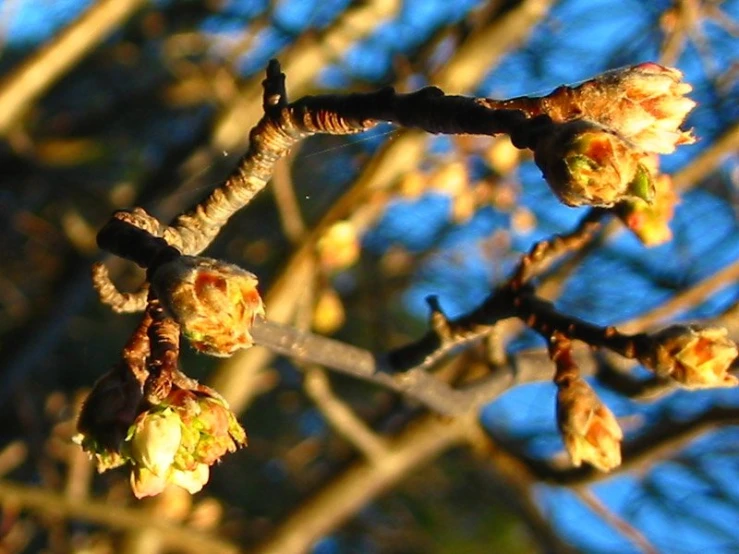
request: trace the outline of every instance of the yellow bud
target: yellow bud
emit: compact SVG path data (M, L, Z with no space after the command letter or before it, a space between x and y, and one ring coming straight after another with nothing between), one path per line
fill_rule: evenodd
M332 225L318 242L317 247L320 261L322 266L329 271L336 271L348 268L354 264L359 258L361 248L358 235L355 227L350 221L341 221Z
M317 332L323 334L332 334L342 326L345 320L345 313L342 301L336 291L332 288L326 288L321 293L315 306L313 316L313 329Z

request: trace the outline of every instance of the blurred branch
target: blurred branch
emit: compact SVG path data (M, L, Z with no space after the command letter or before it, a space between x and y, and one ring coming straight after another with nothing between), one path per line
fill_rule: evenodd
M622 331L632 333L644 331L679 312L687 311L697 306L712 294L728 286L735 285L739 280L739 259L677 294L667 301L646 313L633 319L627 324L621 326Z
M66 498L61 494L45 489L24 486L0 481L0 501L7 506L14 506L51 516L84 521L103 525L115 530L127 530L148 528L160 532L164 543L169 547L184 552L200 553L204 552L223 553L239 553L238 547L232 543L180 526L170 524L143 511L115 506L109 503L89 500L80 501Z
M479 456L485 464L485 468L491 475L505 502L521 519L526 525L534 538L538 543L542 552L549 554L573 554L577 551L559 535L536 502L535 491L536 479L518 457L497 445L483 428L478 425L475 430L467 435L470 446Z
M328 376L322 369L314 367L305 370L304 387L307 395L313 400L332 428L348 442L354 446L369 460L377 462L387 455L388 450L386 442L382 437L374 432L365 422L361 420L350 406L334 394L331 388Z
M673 182L677 191L684 191L690 188L703 179L718 167L724 160L727 156L735 155L739 147L739 123L737 123L728 128L709 146L687 165L682 169L673 175Z
M68 71L77 64L86 53L109 35L112 30L119 26L144 4L146 0L99 0L76 21L56 36L54 40L43 47L12 74L7 76L0 87L0 136L6 135L31 105Z
M25 461L28 455L28 447L24 442L18 441L13 441L4 446L0 452L0 476L6 475Z
M658 554L657 550L640 531L612 511L599 500L596 495L589 490L581 489L577 489L575 493L594 513L617 530L627 538L645 554Z
M296 554L308 551L317 540L339 526L353 516L367 503L395 485L411 471L424 464L430 463L435 457L463 440L471 425L475 424L473 418L467 417L444 419L434 416L426 416L412 424L397 437L388 442L388 452L378 459L358 461L323 487L274 529L272 536L253 550L253 554L283 554L288 552Z

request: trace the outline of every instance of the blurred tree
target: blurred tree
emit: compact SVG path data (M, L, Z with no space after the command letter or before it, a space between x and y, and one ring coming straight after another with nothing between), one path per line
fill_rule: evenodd
M739 1L733 0L628 1L534 0L440 2L435 0L283 1L4 0L0 5L0 199L3 269L0 273L0 416L4 422L0 455L3 551L106 552L567 552L736 552L738 395L735 388L688 391L603 348L596 351L574 348L558 334L549 351L535 329L562 313L634 334L689 320L724 327L735 342L739 337L737 196ZM423 336L440 341L448 330L455 348L434 350L416 385L383 373L364 381L325 371L336 359L280 358L275 348L254 347L222 360L181 350L182 369L221 392L249 432L249 447L222 459L203 492L193 496L176 486L151 499L134 500L122 469L97 476L89 457L71 442L82 399L96 379L116 363L138 316L116 316L96 299L89 276L90 263L102 260L121 290L135 291L145 276L135 265L99 252L94 238L114 210L139 206L166 224L222 184L247 148L249 131L262 117L264 68L278 57L292 102L307 94L371 92L389 84L402 94L433 84L448 93L500 98L542 94L612 68L651 60L681 69L698 105L686 122L700 139L660 161L680 200L667 229L674 199L662 178L655 180L657 214L635 202L610 211L563 206L544 181L529 152L515 148L506 136L438 135L383 124L356 136L318 135L297 143L275 166L269 186L224 227L205 254L245 267L258 276L270 323L288 339L292 330L311 330L367 352L400 352ZM559 393L560 407L624 432L621 464L609 473L573 467L558 436L554 402ZM508 318L470 334L459 333L454 317L471 313L514 276L523 284L535 276L537 300L522 306L540 319ZM558 234L570 237L543 257L552 267L520 264L532 247ZM705 338L690 336L671 351L681 361L704 357ZM436 295L450 319L433 302L430 335L428 295ZM581 429L574 418L561 417L563 432ZM571 376L575 362L592 387Z

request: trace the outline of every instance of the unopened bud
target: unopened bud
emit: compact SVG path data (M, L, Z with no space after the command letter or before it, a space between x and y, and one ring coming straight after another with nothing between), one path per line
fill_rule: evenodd
M576 87L561 87L543 101L542 111L558 123L580 119L590 120L616 132L640 151L664 154L672 153L678 145L695 143L695 138L690 131L682 131L678 128L697 103L685 96L693 88L682 81L683 75L679 70L652 63L642 64L608 71Z
M94 458L98 471L102 472L124 464L125 460L120 453L120 448L136 417L142 397L142 387L133 374L118 367L101 376L84 402L77 423L78 434L72 439Z
M727 330L723 328L704 328L686 325L673 325L653 335L653 349L641 357L640 361L659 375L670 377L686 388L693 389L736 386L739 382L736 377L728 372L738 353L737 345L727 336Z
M678 197L674 190L670 176L666 175L660 175L654 180L655 186L655 198L651 205L637 198L627 200L618 206L616 212L625 225L634 233L645 246L649 247L663 244L671 240L672 234L669 224L672 219L675 207L678 202Z
M608 472L621 464L621 444L623 433L611 411L605 406L592 389L583 379L577 378L560 382L557 395L557 421L566 448L574 466L579 467L584 461L604 472Z
M168 483L168 475L158 475L145 467L134 466L131 472L130 481L132 490L135 496L140 499L145 497L158 495L162 492Z
M608 207L628 198L638 198L651 203L654 191L650 173L640 162L644 154L635 150L631 144L616 133L590 121L578 120L572 122L554 125L552 132L540 141L535 150L535 160L554 193L566 204L572 206L586 205Z
M198 493L209 480L209 466L204 463L199 463L194 469L185 471L179 470L173 470L170 479L172 483L183 488L192 494Z
M635 66L606 73L602 77L603 83L620 92L618 96L614 95L614 105L618 105L618 112L613 116L616 121L614 128L643 151L667 154L673 152L678 145L694 143L695 139L690 132L680 131L679 127L689 112L695 107L696 103L685 96L693 89L689 84L682 82L683 75L679 70L658 65L654 63L644 63Z
M229 356L239 349L251 347L253 343L250 329L256 317L264 315L264 307L257 289L257 277L235 265L208 258L188 256L183 256L164 264L156 270L151 280L152 288L168 312L181 327L184 334L198 351L216 356Z
M137 418L131 439L131 454L135 464L144 467L157 476L165 476L174 461L176 453L179 449L182 435L180 417L170 408L160 412L144 412Z

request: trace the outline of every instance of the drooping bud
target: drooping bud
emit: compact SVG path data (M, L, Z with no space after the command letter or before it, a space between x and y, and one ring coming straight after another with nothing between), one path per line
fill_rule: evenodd
M578 468L584 461L604 472L608 472L621 464L621 444L623 433L611 411L605 406L592 389L581 377L564 380L558 383L557 402L557 421L566 449L570 456L573 464Z
M175 455L179 449L182 436L180 417L170 408L156 412L144 412L137 418L131 437L131 455L136 466L146 468L157 476L165 476L175 459Z
M151 278L151 286L167 311L181 327L183 333L198 351L212 355L224 357L229 356L239 349L251 347L253 343L250 329L256 317L264 315L264 307L257 289L257 278L251 273L235 265L204 257L182 256L159 267Z
M135 496L140 499L145 497L158 495L164 490L168 483L168 474L158 475L151 471L145 467L133 466L130 477L130 482L132 490Z
M539 142L534 153L536 162L554 193L566 204L572 206L586 205L608 207L629 198L639 198L647 202L652 201L654 190L649 171L641 164L644 154L635 150L631 144L614 132L590 121L579 120L554 126L553 130Z
M185 489L191 494L198 493L209 480L209 467L206 463L201 463L196 465L194 469L185 471L173 469L170 479L172 483Z
M94 458L97 469L101 472L124 464L125 460L120 453L121 446L136 418L142 396L142 386L132 373L125 371L119 366L100 377L84 402L77 423L78 434L72 439Z
M723 328L702 327L686 325L673 325L653 335L653 349L640 357L640 361L659 375L669 377L688 389L738 386L739 379L728 372L738 353L737 345L727 336L727 330Z

